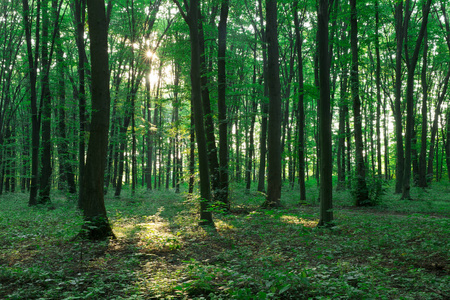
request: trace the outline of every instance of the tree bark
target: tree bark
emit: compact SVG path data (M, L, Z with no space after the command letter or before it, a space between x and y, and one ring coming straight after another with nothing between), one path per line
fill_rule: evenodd
M266 33L268 48L268 78L271 77L268 83L269 93L269 109L268 144L268 182L267 197L262 207L277 207L281 206L281 143L281 120L282 116L281 107L281 98L279 74L279 65L278 61L279 57L277 27L277 5L276 0L266 0Z
M415 69L418 61L420 49L427 25L430 8L432 0L428 0L426 4L424 4L422 8L423 16L421 27L416 42L413 54L410 60L407 59L407 68L408 70L406 96L406 122L405 145L405 156L404 175L402 189L402 199L410 199L410 188L411 172L412 150L411 148L413 135L414 121L414 78ZM405 12L409 15L409 11Z
M34 40L32 42L32 24L30 18L30 10L28 0L22 0L23 8L23 16L27 49L28 71L28 75L30 82L30 98L32 135L32 153L31 176L29 206L33 206L38 204L37 196L39 187L38 178L39 155L40 133L40 124L38 116L37 97L36 85L37 81L38 55L38 49L40 42L39 24L40 22L40 0L37 1L36 6L37 6L36 11L37 12L36 19L36 30ZM35 47L33 55L33 43Z
M298 15L298 1L295 1L294 6L294 16L295 32L297 47L298 75L299 88L298 91L298 112L297 116L298 122L298 160L299 170L298 170L300 190L300 202L306 201L305 173L305 120L304 97L304 85L303 64L302 47L303 43L303 39L302 35L300 31L300 26L301 26ZM302 16L302 23L303 21L303 14Z
M320 156L320 218L318 226L332 226L333 219L332 204L332 155L331 132L330 75L330 67L328 47L328 24L329 20L328 7L328 0L319 0L318 13L318 38L319 88L320 98L318 103Z
M224 204L224 205L228 211L230 208L230 204L228 200L228 180L229 182L228 173L229 154L228 151L228 123L227 116L226 93L226 86L227 82L226 77L226 49L227 27L227 21L229 8L229 4L228 0L223 0L221 6L220 19L218 29L218 98L218 110L219 132L219 175L220 181L218 197L216 199Z
M350 22L351 26L351 40L352 66L350 76L352 96L353 100L354 124L355 146L356 181L356 206L362 206L370 204L369 202L368 191L366 183L366 169L363 152L364 148L362 137L362 126L361 105L359 93L358 49L357 22L356 0L350 0L351 12L351 18Z
M49 55L49 27L50 23L49 12L49 0L42 0L42 32L41 55L41 65L43 73L41 79L41 124L42 130L41 135L42 144L41 167L38 203L41 204L48 204L51 202L50 197L52 168L51 155L52 157L51 148L51 116L52 114L50 84L49 74L51 61Z
M107 22L105 12L105 4L103 0L87 0L88 15L89 21L89 34L91 45L92 93L92 107L91 122L88 148L85 168L86 172L80 193L83 213L85 221L84 228L89 239L100 240L109 237L114 237L107 215L104 203L104 198L103 187L108 141L109 120L110 110L109 75L108 56L107 29Z
M400 194L402 191L402 187L404 171L404 157L402 119L401 100L402 78L402 54L404 34L403 19L403 1L398 1L396 5L395 14L395 18L396 24L395 28L396 32L396 56L395 79L396 77L395 86L395 101L394 112L395 124L396 146L396 180L395 193Z

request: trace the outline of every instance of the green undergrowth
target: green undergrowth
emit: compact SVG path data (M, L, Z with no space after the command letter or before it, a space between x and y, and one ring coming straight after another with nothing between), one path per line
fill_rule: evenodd
M319 220L316 183L310 181L307 186L308 190L306 204L300 205L298 188L283 187L282 209L264 210L259 207L264 200L264 194L252 190L248 193L239 185L233 185L230 191L232 210L229 214L214 212L216 229L198 227L198 199L169 191L139 191L133 196L126 190L120 199L107 195L106 202L109 217L117 239L99 243L88 242L75 238L81 228L82 220L75 203L64 195L54 192L53 207L28 207L26 194L7 194L0 197L0 299L450 299L450 206L449 199L450 185L438 184L427 190L412 188L412 200L400 200L388 184L378 206L366 208L354 208L349 190L334 193L334 214L336 222L332 229L315 228Z

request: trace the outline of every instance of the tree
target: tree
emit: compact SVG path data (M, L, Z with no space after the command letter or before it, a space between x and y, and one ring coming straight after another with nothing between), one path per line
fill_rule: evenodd
M360 206L369 204L367 184L366 183L366 170L363 153L364 147L362 136L362 127L361 104L359 92L359 82L358 59L358 34L357 19L356 0L350 0L351 12L350 24L351 26L351 42L352 66L350 76L351 88L353 101L354 123L355 147L356 181L356 205Z
M320 219L318 225L327 227L332 225L333 218L332 205L332 156L331 133L330 88L330 67L328 42L328 27L329 17L328 8L329 10L328 0L319 0L318 11L318 46L319 80L319 90L320 96L318 108L319 121L320 173Z
M191 105L193 106L195 127L195 135L197 142L199 162L200 184L200 225L214 225L211 211L209 210L211 198L211 194L209 170L207 157L207 148L203 118L202 98L201 97L200 55L199 32L198 28L199 0L190 0L189 7L187 7L187 14L183 10L180 3L174 0L189 28L190 41L191 47L191 96Z
M109 71L107 34L108 28L105 9L105 4L103 0L87 0L89 27L91 65L92 79L91 77L92 89L92 108L89 141L85 169L86 173L82 179L83 183L80 190L80 196L85 223L83 227L89 239L100 240L109 237L114 237L105 209L103 188L108 142L109 119L110 115Z
M27 49L28 75L30 83L30 101L31 113L32 135L32 155L31 178L30 191L29 206L38 205L37 193L38 195L38 179L39 157L39 146L40 140L39 136L40 130L40 124L38 116L37 91L37 86L38 52L40 41L39 27L40 19L40 8L41 2L37 0L36 30L34 39L34 43L32 40L32 22L30 18L30 9L28 0L22 0L23 8L23 16ZM35 48L33 53L33 44Z
M405 146L405 155L404 174L402 190L402 199L410 199L410 190L411 168L411 155L412 151L411 146L411 142L413 137L414 117L414 88L415 70L418 60L422 41L424 37L428 22L428 17L432 0L428 0L422 7L423 17L419 33L414 48L412 57L409 57L408 51L405 51L408 72L406 94L406 123ZM409 7L409 1L407 1L407 15L410 16ZM409 17L406 17L406 22L409 22Z
M303 61L302 52L303 38L300 29L300 23L298 15L298 0L293 5L294 20L296 40L298 68L298 80L299 84L298 97L298 158L299 169L298 172L299 176L300 192L300 201L306 201L305 174L305 120L304 97L304 86ZM304 12L302 12L302 19L304 16Z
M281 206L280 198L281 194L281 121L282 116L281 109L281 98L279 72L279 65L278 61L279 57L277 27L277 4L276 0L266 0L266 33L268 48L268 65L267 69L269 81L268 80L269 96L269 115L268 138L268 185L266 201L263 203L263 207L277 207Z
M220 187L218 200L223 203L228 210L230 208L230 204L228 200L228 183L229 179L228 172L228 163L229 159L228 148L228 124L227 117L226 94L226 50L227 28L227 22L229 7L228 0L222 0L221 10L218 31L219 36L218 39L219 44L218 53L218 108L219 130L219 167Z

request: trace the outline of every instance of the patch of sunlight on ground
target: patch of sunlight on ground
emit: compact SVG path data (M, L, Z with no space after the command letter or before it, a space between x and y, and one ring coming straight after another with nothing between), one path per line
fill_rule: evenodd
M318 222L315 220L310 220L290 215L284 215L280 217L280 220L285 223L297 225L302 225L306 227L316 227Z
M165 221L162 218L153 216L152 221L145 223L136 224L136 227L139 228L139 232L137 234L140 240L138 245L149 250L172 250L176 249L181 248L183 244L180 238L172 233L169 228L169 223Z
M228 223L223 221L224 220L215 220L215 225L218 231L236 231L236 227Z

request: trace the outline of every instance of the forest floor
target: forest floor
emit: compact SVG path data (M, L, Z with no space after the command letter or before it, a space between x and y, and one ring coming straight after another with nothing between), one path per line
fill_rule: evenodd
M412 189L413 200L399 200L391 185L377 206L369 208L354 208L349 192L335 192L334 197L336 226L331 229L315 228L318 221L317 187L309 181L308 186L308 205L298 205L298 190L284 187L282 197L283 208L274 210L260 209L259 205L264 201L264 196L256 192L247 193L238 184L231 188L232 214L215 213L216 230L198 227L197 200L171 191L138 191L133 197L126 189L121 198L106 197L106 207L117 239L98 243L85 241L75 238L80 231L82 220L74 201L55 191L53 198L54 209L27 207L27 194L7 194L0 197L0 299L416 299L450 299L450 184L435 183L432 189Z

